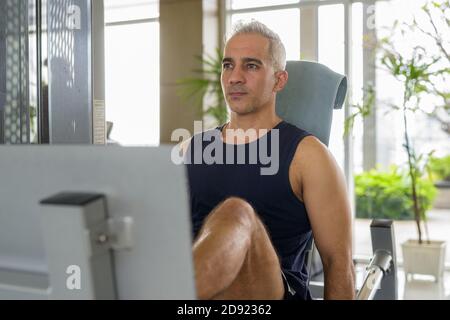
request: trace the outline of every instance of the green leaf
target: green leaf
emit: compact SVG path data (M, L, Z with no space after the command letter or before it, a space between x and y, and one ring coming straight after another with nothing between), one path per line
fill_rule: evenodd
M182 79L176 82L180 89L176 91L180 97L187 102L194 102L196 106L200 106L202 110L206 109L205 114L212 115L218 124L225 122L228 116L228 110L223 95L221 83L222 64L223 56L220 48L216 48L214 55L205 54L204 56L199 56L193 57L201 64L201 68L193 70L194 73L200 75L196 78L194 77ZM202 107L203 99L206 94L212 94L215 102L211 105L205 106L205 108Z

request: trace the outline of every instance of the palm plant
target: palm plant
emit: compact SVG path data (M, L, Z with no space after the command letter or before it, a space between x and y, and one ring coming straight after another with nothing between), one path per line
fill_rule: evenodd
M181 79L177 83L180 87L178 94L187 102L193 103L200 108L201 108L205 115L209 115L213 117L217 125L225 123L228 118L228 111L223 94L221 83L221 76L223 55L219 47L217 48L214 56L208 55L195 57L202 64L203 68L193 71L199 76L195 77ZM203 108L204 97L208 97L210 102Z

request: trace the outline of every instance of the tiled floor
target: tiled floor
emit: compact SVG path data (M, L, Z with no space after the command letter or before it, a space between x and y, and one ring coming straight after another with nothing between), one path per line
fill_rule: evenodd
M431 210L428 214L428 227L431 240L446 240L448 243L446 249L446 260L450 265L450 210ZM370 228L371 220L363 219L356 219L354 227L355 245L355 255L372 255L372 250ZM398 260L402 260L401 243L411 238L417 238L417 234L415 222L411 221L394 221L394 231L396 240L397 256Z
M405 300L414 299L429 299L438 300L443 299L450 300L450 270L446 271L443 279L439 282L435 282L433 277L419 276L415 276L413 280L406 281L401 265L397 270L398 274L398 297ZM433 210L429 212L429 219L428 226L431 240L447 240L446 257L447 264L450 265L450 210ZM371 220L365 220L357 219L354 226L355 234L355 254L358 256L372 256L372 251L370 232L370 226ZM402 261L401 243L410 238L415 238L417 233L414 222L410 221L398 221L394 223L394 228L396 243L397 259ZM362 283L365 270L365 265L357 265L357 284L358 288Z
M428 279L416 279L405 282L405 278L400 274L398 279L399 281L399 299L408 300L450 300L450 273L447 272L445 275L443 280L438 283Z

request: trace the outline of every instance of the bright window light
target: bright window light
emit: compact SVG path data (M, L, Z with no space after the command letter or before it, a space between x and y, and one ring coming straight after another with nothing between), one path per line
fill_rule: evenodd
M113 122L114 126L110 138L124 145L159 145L160 115L159 107L160 103L159 85L160 81L159 76L160 72L159 61L159 22L113 26L106 27L106 87L107 121Z
M104 0L105 10L105 22L108 23L122 21L138 20L142 19L157 18L159 15L159 1L151 0Z
M341 3L336 5L332 5L320 6L318 11L319 19L319 36L318 40L319 52L319 62L325 65L334 71L341 74L345 74L345 47L344 24L344 7ZM330 138L329 148L342 168L344 167L345 158L344 151L344 138L343 140L344 126L343 126L345 115L344 107L340 110L336 110L333 114L333 120Z
M288 4L298 3L300 1L298 0L275 0L277 1L271 0L232 0L231 7L234 10L240 9L251 8L269 6Z

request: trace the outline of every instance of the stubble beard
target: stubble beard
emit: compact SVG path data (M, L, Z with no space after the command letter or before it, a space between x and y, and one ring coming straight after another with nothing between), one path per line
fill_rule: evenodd
M237 114L238 115L243 116L251 114L258 110L258 107L256 107L258 102L253 100L248 102L243 106L238 106L234 105L233 107L234 102L232 101L228 101L228 105L231 111L232 112Z

